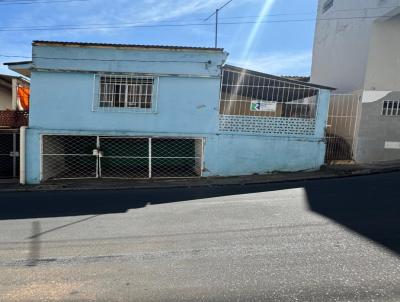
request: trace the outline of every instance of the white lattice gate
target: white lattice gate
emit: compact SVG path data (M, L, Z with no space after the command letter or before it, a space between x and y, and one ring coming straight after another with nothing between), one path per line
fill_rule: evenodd
M41 180L58 179L91 178L143 178L182 177L198 177L202 175L203 152L203 138L166 138L132 137L81 136L64 135L46 135L42 136Z
M356 138L358 126L358 121L361 99L359 95L355 94L336 94L331 95L329 109L328 120L326 134L326 145L327 143L325 161L327 163L334 163L338 161L352 161L354 158L354 152L356 148L357 141Z

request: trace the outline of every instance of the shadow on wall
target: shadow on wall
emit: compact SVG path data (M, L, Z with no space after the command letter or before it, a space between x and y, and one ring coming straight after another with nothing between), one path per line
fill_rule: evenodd
M182 202L196 199L280 190L292 188L304 187L308 195L309 206L311 210L332 220L390 249L400 255L400 206L398 188L400 172L375 175L336 179L276 184L223 186L188 188L123 190L117 191L87 191L21 192L14 193L8 192L0 194L0 219L18 219L86 215L97 215L115 213L122 213L132 209L144 207L149 204L158 204L174 202Z

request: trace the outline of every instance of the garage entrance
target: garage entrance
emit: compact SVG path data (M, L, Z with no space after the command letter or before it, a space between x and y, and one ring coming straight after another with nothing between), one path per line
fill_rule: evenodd
M203 138L177 138L123 137L89 136L55 135L42 135L41 180L61 179L96 178L165 178L188 177L198 177L202 176Z

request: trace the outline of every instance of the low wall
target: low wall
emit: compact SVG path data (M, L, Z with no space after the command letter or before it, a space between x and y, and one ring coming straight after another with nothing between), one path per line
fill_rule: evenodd
M262 174L276 172L291 172L309 170L317 170L324 164L325 148L325 142L321 140L315 140L296 138L270 137L254 136L221 135L212 137L206 141L205 148L205 176L228 176L243 175Z

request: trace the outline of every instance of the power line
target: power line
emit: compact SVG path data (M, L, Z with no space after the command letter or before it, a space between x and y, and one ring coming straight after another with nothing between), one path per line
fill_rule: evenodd
M225 7L234 0L231 0L227 2L217 9L216 10L216 11L212 13L209 17L205 18L203 21L207 21L217 13L217 11L219 11Z
M0 57L15 58L30 58L32 57L24 56L12 55L8 55L0 54Z
M79 25L73 24L46 25L39 25L34 27L30 26L23 26L3 27L2 29L6 30L19 29L39 29L44 30L48 28L59 27L63 28L66 27L81 27L102 26L119 26L126 25L128 26L144 24L148 24L148 22L142 21L143 22L127 23L92 23ZM298 13L286 13L268 14L268 17L285 16L315 15L317 12L300 12ZM174 22L189 22L204 21L204 19L186 19L180 20L176 19L156 21L159 23ZM259 15L250 15L246 16L239 16L223 17L219 17L219 19L227 20L234 19L240 19L257 18ZM335 10L340 12L347 11L360 11L376 9L391 8L400 8L400 6L392 6L388 7L372 8L356 9L349 9ZM89 0L71 0L74 1L91 1ZM365 17L359 16L359 18L367 18ZM207 26L212 24L206 23ZM333 17L329 19L334 19ZM280 21L279 19L275 21ZM21 0L14 0L19 1Z
M396 6L392 6L374 7L365 8L351 9L338 9L334 11L337 12L348 12L352 11L353 12L358 11L362 12L368 10L378 10L396 8L400 8L400 4ZM281 16L289 16L310 15L315 15L318 13L315 11L311 12L307 12L291 13L286 13L268 14L267 18L268 17ZM220 17L220 19L238 19L251 18L255 18L260 17L257 15L251 15L247 16L238 16L224 17Z
M217 48L218 40L218 19L219 11L221 10L233 1L234 0L229 0L220 7L215 10L215 12L205 19L204 18L204 22L208 21L211 17L215 15L215 48Z
M0 57L9 58L26 58L31 60L32 59L31 56L26 56L10 55L0 54Z
M39 4L48 3L46 4L60 3L79 2L86 2L90 0L55 0L51 1L49 0L27 1L19 0L17 1L0 1L0 5L22 5Z
M126 25L128 26L133 25L148 24L148 22L142 21L143 22L127 23L92 23L79 25L75 24L69 24L47 25L38 25L34 27L30 26L17 26L2 28L7 30L16 29L44 29L56 27L69 27L92 26L115 26ZM180 20L174 19L176 20L163 20L157 21L158 23L175 22L189 22L204 21L204 19L186 19ZM256 18L259 16L241 16L223 17L219 17L219 19L229 20L232 19L237 19ZM308 13L284 14L272 14L268 15L269 17L278 16L293 16L304 15L315 14L315 12ZM211 25L211 23L206 23L206 25Z
M74 30L87 30L108 29L131 28L160 28L196 26L212 26L215 24L209 23L185 23L163 24L149 24L127 23L123 25L116 25L110 24L102 26L78 26L69 26L35 27L15 28L17 27L5 28L0 28L0 32L42 31L50 31L57 30L55 31ZM373 19L378 18L383 16L381 14L376 16L356 16L348 17L326 18L293 19L270 20L258 21L245 21L219 22L220 25L231 25L252 24L259 23L263 24L276 23L294 23L303 22L324 21L345 20L368 19Z

